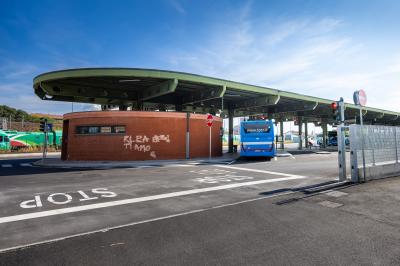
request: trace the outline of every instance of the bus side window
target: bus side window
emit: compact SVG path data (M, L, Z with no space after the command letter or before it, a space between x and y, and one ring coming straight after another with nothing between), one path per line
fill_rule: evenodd
M0 142L3 142L3 136L0 136Z
M9 139L9 137L5 136L4 138L4 142L10 142Z

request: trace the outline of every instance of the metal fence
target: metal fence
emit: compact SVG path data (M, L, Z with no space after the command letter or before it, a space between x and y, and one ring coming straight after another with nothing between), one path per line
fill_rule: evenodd
M350 125L351 170L352 181L357 182L364 181L398 175L400 175L400 166L398 157L400 153L400 127L379 126L373 125L365 125L361 127L360 125Z
M0 118L0 129L5 130L27 131L39 131L40 123L38 122L16 121L14 121L7 118ZM62 130L62 125L63 127L62 121L57 121L53 122L53 129L56 130Z
M7 126L7 118L3 117L0 117L0 129L6 130L8 129Z

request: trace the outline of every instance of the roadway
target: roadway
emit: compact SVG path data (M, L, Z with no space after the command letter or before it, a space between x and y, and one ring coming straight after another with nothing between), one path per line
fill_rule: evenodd
M7 265L20 264L40 265L46 261L58 264L77 264L84 259L89 265L102 251L100 243L106 248L123 246L124 252L133 251L124 261L116 260L117 264L129 264L133 262L148 264L157 264L157 259L150 256L155 248L159 259L166 255L166 264L176 264L179 253L190 256L179 262L183 264L192 256L201 264L215 264L219 254L224 262L233 261L241 244L232 241L259 239L255 230L264 224L271 224L271 231L276 225L278 230L286 231L268 217L268 213L276 217L282 210L271 204L273 200L300 192L305 188L333 182L337 179L337 154L299 155L270 161L250 160L240 160L231 164L212 164L204 165L174 164L162 167L121 168L96 170L62 169L33 167L28 164L36 159L0 160L0 230L2 234L0 241L0 262L4 261ZM86 255L70 256L79 247L89 248L90 244L95 248ZM110 252L100 264L108 265L119 253ZM203 252L211 252L210 260L200 257ZM47 257L52 248L58 249L52 256ZM213 250L213 245L207 246L212 242L220 248ZM271 242L264 238L265 243L260 248ZM124 236L130 239L116 240ZM251 217L247 224L242 224ZM205 236L211 237L206 241Z

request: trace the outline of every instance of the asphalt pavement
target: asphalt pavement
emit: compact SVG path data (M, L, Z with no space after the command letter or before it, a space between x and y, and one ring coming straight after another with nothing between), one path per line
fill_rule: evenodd
M359 201L369 193L361 193L359 187L368 191L370 184L359 186L341 187L329 192L310 193L307 189L337 181L337 154L306 154L269 161L261 160L239 160L231 164L208 164L204 165L174 164L168 166L93 170L44 168L28 166L31 160L0 160L0 195L0 265L105 265L162 264L166 265L209 264L281 265L398 264L398 248L393 244L400 239L397 225L393 225L393 211L396 205L386 212L386 221L379 220L379 204L371 211Z

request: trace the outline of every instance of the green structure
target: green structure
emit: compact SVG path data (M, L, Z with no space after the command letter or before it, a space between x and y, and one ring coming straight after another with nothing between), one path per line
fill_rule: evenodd
M8 134L2 130L0 130L0 151L9 151L11 149L10 140Z
M327 125L334 123L331 106L333 100L314 97L265 87L251 85L232 81L198 75L179 72L147 69L115 68L89 68L87 69L72 69L45 73L34 78L33 86L37 96L44 100L76 102L99 104L105 109L114 106L119 106L120 110L127 110L129 106L134 110L174 110L182 112L208 113L217 114L229 118L229 147L231 152L233 145L233 117L256 115L262 115L270 119L274 119L278 122L296 120L299 125L300 135L303 123L307 135L307 123L314 123L322 127L326 137ZM364 123L375 124L396 125L400 124L399 113L370 107L363 107ZM346 102L345 107L345 118L353 121L359 114L359 107Z
M12 149L17 150L22 148L35 147L40 147L44 145L44 132L28 132L10 131L6 131L0 130L0 150L3 150L7 151ZM62 131L53 131L48 133L48 145L56 147L60 147L62 139Z

